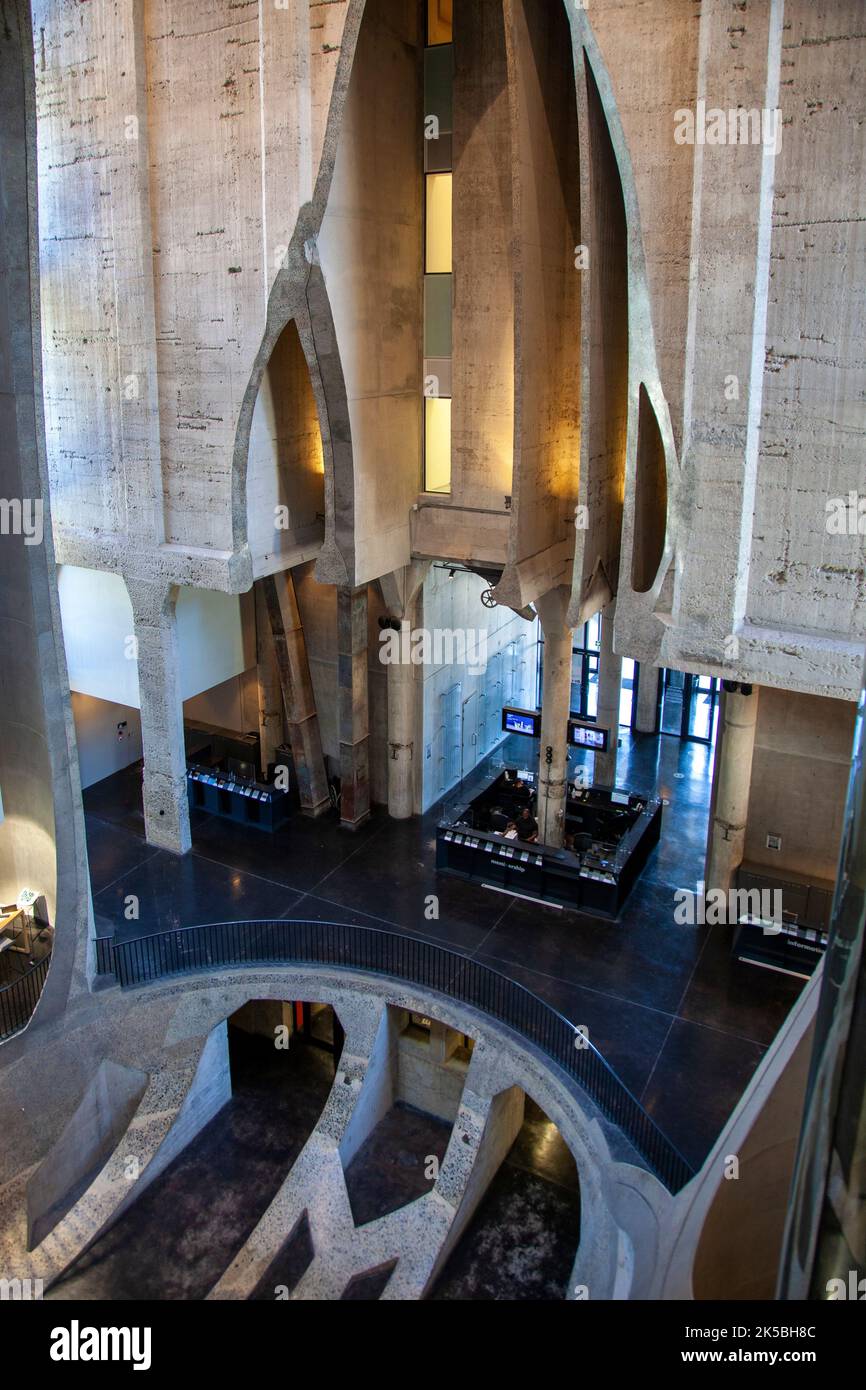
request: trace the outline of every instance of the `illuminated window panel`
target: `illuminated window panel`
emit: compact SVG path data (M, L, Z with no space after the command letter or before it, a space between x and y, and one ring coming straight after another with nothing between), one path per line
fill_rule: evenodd
M449 274L452 270L452 175L448 173L437 173L426 176L426 236L425 269L428 274Z
M427 42L431 45L452 43L453 35L453 0L427 0Z
M425 398L425 490L429 492L448 493L451 487L451 400L447 398Z

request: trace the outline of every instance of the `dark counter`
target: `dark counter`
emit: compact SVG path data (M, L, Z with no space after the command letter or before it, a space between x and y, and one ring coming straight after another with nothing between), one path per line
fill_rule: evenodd
M193 766L187 769L188 795L190 810L198 809L243 824L269 831L274 830L285 821L291 810L289 794L274 787L238 778L213 768Z
M619 790L594 789L569 799L566 812L566 832L590 836L593 843L582 852L508 839L486 827L501 807L509 816L532 797L534 779L527 779L526 786L515 793L513 781L504 772L472 801L441 822L437 830L437 870L512 894L615 919L660 836L662 807L660 801Z

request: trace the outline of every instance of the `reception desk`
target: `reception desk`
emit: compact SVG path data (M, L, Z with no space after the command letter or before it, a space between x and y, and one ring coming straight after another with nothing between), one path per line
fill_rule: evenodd
M534 778L526 773L519 783L505 771L469 803L452 811L437 828L437 871L479 883L484 887L605 917L616 918L660 835L662 807L658 800L618 790L594 789L569 796L566 812L566 833L579 840L580 849L560 849L507 837L490 825L500 823L503 815L515 820L523 804L534 805Z

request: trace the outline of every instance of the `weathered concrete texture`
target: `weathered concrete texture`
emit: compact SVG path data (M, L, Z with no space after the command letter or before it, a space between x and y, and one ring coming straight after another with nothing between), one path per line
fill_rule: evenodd
M44 1037L58 1062L46 1076L41 1056L28 1055L9 1069L0 1102L0 1123L7 1141L0 1156L0 1257L6 1276L56 1279L176 1153L197 1097L210 1097L210 1104L196 1107L196 1124L205 1122L222 1094L211 1083L223 1075L206 1044L225 1020L249 999L316 999L334 1006L347 1035L332 1093L315 1129L279 1194L214 1292L214 1297L244 1297L251 1293L304 1209L308 1210L317 1255L293 1296L338 1298L350 1276L399 1255L401 1271L385 1292L387 1298L417 1298L428 1282L445 1235L456 1231L474 1208L473 1174L480 1174L491 1144L504 1154L520 1115L494 1098L514 1087L532 1096L558 1128L575 1157L581 1181L582 1227L572 1283L591 1284L593 1297L610 1297L617 1285L617 1253L621 1237L608 1209L623 1185L642 1183L656 1221L663 1221L671 1199L653 1178L612 1160L593 1106L555 1074L541 1055L474 1011L366 976L273 967L266 971L222 972L124 994L116 989L91 998L61 1028L53 1024ZM436 1188L428 1196L356 1232L342 1177L341 1146L353 1131L355 1148L372 1129L388 1094L383 1028L386 1003L432 1017L476 1040L464 1095ZM146 1072L151 1077L133 1122L106 1164L77 1203L35 1250L27 1252L25 1183L72 1118L92 1078L105 1059ZM380 1096L370 1109L366 1097Z
M0 548L0 640L4 654L0 679L0 776L4 818L0 826L0 900L14 903L25 886L44 896L56 931L52 965L31 1032L37 1031L40 1021L62 1011L70 994L86 988L87 936L91 913L79 775L57 596L43 419L37 242L35 121L28 4L9 2L0 31L0 436L0 494L4 506ZM21 1038L3 1045L0 1064L12 1060L27 1043Z
M755 688L747 695L738 691L722 691L718 739L715 759L706 873L706 890L720 890L726 894L732 885L733 875L743 859L751 782L756 724L759 705L759 691Z
M563 842L568 749L567 730L570 709L573 633L566 621L568 590L563 586L540 597L536 605L544 632L542 691L542 719L540 745L539 782L536 815L540 843L560 847Z
M640 670L635 721L635 727L639 732L652 734L656 732L658 713L658 699L659 673L656 668L649 666L642 666Z
M127 584L133 611L135 645L128 655L138 661L138 671L144 765L143 776L143 801L146 833L149 843L183 854L191 849L183 719L183 704L180 686L176 610L177 589L171 586L135 581Z
M341 797L340 811L341 823L349 829L359 828L370 816L369 753L369 706L367 656L368 620L366 587L351 590L343 587L338 590L338 681Z
M861 76L866 59L863 7L855 0L842 0L823 11L806 0L787 0L780 58L780 101L784 126L775 174L757 488L749 567L748 617L755 625L784 631L797 628L866 640L866 601L862 534L827 535L827 500L863 492L863 439L866 411L862 390L863 323L866 316L866 235L862 146L852 135L866 120L866 96Z
M339 351L352 440L352 476L336 475L335 509L350 506L353 513L354 584L364 582L410 561L409 510L420 487L422 242L421 232L423 127L421 106L419 9L413 0L367 0L352 63L332 181L317 246L323 284L333 308L335 341ZM338 383L326 381L326 391Z
M661 601L657 583L644 599L630 591L618 607L617 647L639 659L801 691L853 699L858 691L864 632L861 539L850 526L829 534L827 504L859 487L851 446L866 417L844 380L857 355L862 296L855 288L865 246L857 220L863 195L863 163L854 157L847 133L862 114L862 96L843 53L863 46L858 6L847 4L826 13L804 3L768 3L732 26L729 6L721 1L701 7L698 96L709 108L781 116L777 140L735 139L696 145L692 282L685 366L683 469L672 481L669 546L677 553L669 601ZM630 548L627 514L623 549Z
M611 96L620 122L634 196L628 219L639 224L644 256L646 299L657 353L659 384L669 407L675 453L682 441L683 392L683 347L687 333L695 146L674 143L674 112L694 106L698 76L698 44L701 7L697 0L654 0L650 6L642 0L608 0L586 6L590 25L611 84Z
M261 580L270 625L272 646L279 679L302 810L311 817L321 815L330 805L317 711L308 662L303 628L291 573L286 572Z
M292 320L279 336L261 382L251 423L246 482L247 532L254 576L266 574L315 558L324 537L324 463L322 439L306 360L296 324Z
M422 777L421 759L416 750L420 748L423 737L422 670L418 664L402 662L390 662L387 668L388 812L394 819L407 819L421 809ZM417 562L380 579L380 587L389 615L400 622L409 634L416 628L421 590L430 566Z
M146 1087L148 1078L141 1071L106 1061L101 1065L65 1130L27 1184L28 1249L37 1246L67 1212L103 1167L128 1128Z
M580 311L582 271L574 264L580 239L580 158L571 38L564 7L541 0L506 0L504 11L511 114L512 182L514 233L514 314L515 380L512 506L507 569L497 590L499 600L519 609L559 583L570 583L575 534L574 519L580 463Z
M256 682L258 697L258 723L260 738L261 763L260 772L265 775L270 764L274 762L277 747L284 743L286 736L282 688L263 585L257 582L254 587L256 646Z
M608 729L610 737L607 752L594 754L593 784L612 788L617 785L617 758L619 734L620 702L622 678L622 658L615 653L613 647L613 637L616 606L614 602L604 610L602 620L601 648L599 658L597 718L599 727Z
M570 617L574 626L584 623L616 594L618 588L629 405L630 305L637 300L638 286L634 269L629 277L629 241L622 181L603 103L588 56L584 53L578 67L578 106L581 130L582 174L581 184L582 238L590 262L583 271L581 388L584 402L581 433L579 504L584 508L577 531Z
M765 688L760 690L744 851L744 858L752 865L763 865L777 872L787 870L832 882L837 877L848 779L854 741L857 707L851 703ZM781 838L781 850L768 849L767 836L771 833Z
M465 6L454 31L453 240L455 250L453 304L452 496L455 503L484 511L505 512L505 497L511 495L514 436L514 309L512 152L506 43L502 9L496 4Z

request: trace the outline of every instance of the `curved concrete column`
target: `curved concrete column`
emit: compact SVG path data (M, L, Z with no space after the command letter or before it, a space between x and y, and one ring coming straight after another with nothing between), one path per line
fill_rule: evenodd
M539 768L539 784L536 817L539 828L539 842L553 846L562 846L567 772L567 730L570 705L573 634L565 619L569 593L564 585L537 599L536 606L544 633L541 742Z
M182 855L191 849L182 704L175 606L177 595L176 587L163 583L127 579L127 587L132 605L137 659L144 763L143 778L143 803L146 837L149 843Z
M608 752L594 754L594 784L605 787L616 786L620 702L622 671L622 658L614 652L614 625L616 606L615 601L603 610L602 618L597 717L599 727L609 729Z
M421 665L402 661L389 663L387 669L388 725L388 810L391 817L397 819L409 819L418 810L416 785L419 769L415 756L420 715ZM391 617L400 621L402 630L410 635L417 621L421 589L429 567L429 562L415 562L380 579L381 594Z
M705 879L707 891L719 889L727 893L734 873L743 858L746 826L747 822L758 705L758 689L751 689L748 695L742 693L742 686L732 691L723 690L714 775L713 802Z

